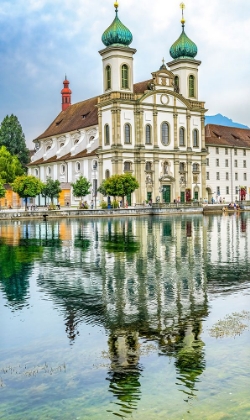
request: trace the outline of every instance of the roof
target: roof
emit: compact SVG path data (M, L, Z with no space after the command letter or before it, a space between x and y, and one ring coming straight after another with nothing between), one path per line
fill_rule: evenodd
M98 124L98 111L96 106L97 104L98 97L94 97L78 103L69 106L65 111L61 111L49 127L39 136L35 140L43 139L49 137L58 135L88 127Z
M152 79L145 81L134 84L134 93L136 94L140 94L140 93L142 94L146 91L144 90L149 90L149 86L151 82L152 84Z
M220 146L237 147L250 148L250 129L246 129L234 127L223 126L212 124L208 124L205 128L205 140L207 146L212 145Z

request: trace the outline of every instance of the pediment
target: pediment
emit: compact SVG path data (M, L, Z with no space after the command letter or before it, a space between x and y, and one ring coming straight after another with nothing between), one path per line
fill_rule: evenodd
M159 178L159 180L161 183L168 182L175 182L175 178L170 175L168 175L166 174Z

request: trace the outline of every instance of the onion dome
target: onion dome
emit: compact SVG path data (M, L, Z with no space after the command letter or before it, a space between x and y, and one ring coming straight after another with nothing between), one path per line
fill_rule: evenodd
M183 10L185 6L182 2L180 6L182 9L182 17L181 21L182 27L182 32L180 36L171 47L169 53L170 51L170 54L173 59L186 58L193 59L197 54L198 50L196 45L193 41L189 39L185 32L184 27L185 29L185 20L183 16Z
M112 23L105 31L102 36L102 41L104 45L108 47L112 45L119 45L126 46L130 45L133 39L132 33L130 31L126 26L122 24L122 23L118 17L118 2L115 2L114 4L116 16Z

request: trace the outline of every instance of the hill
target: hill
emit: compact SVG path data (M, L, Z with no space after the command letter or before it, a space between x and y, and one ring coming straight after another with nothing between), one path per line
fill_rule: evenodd
M227 117L220 114L217 114L213 116L206 116L205 119L205 124L214 124L219 125L232 127L243 128L248 129L249 127L245 125L231 121L233 120L228 118Z

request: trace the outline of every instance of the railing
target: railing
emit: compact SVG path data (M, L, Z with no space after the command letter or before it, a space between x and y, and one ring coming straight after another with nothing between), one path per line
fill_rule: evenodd
M114 99L130 100L134 100L136 99L136 95L134 93L118 92L112 92L110 93L101 95L99 98L99 102L105 102Z
M192 202L178 203L153 203L152 206L154 208L163 208L161 209L168 208L174 208L172 209L179 208L197 207L202 207L202 203L198 201L190 201Z
M205 106L205 102L195 101L189 100L189 102L191 106L191 108L204 108Z

